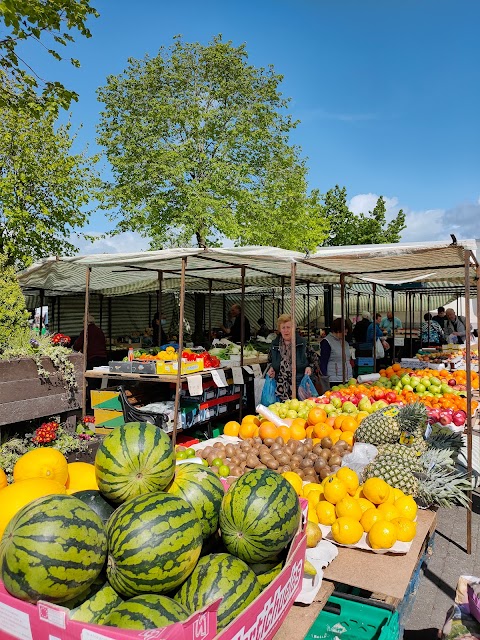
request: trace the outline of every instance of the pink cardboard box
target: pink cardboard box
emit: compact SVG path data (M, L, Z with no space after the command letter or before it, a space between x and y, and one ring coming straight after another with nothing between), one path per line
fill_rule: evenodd
M277 577L242 613L216 636L216 613L220 601L211 604L182 623L176 623L162 629L142 631L129 631L106 626L81 623L69 620L68 610L58 605L40 601L37 606L22 601L10 595L0 581L0 640L93 640L214 640L271 640L282 624L302 587L303 570L306 548L306 501L301 499L303 518L299 529L292 542L285 566Z

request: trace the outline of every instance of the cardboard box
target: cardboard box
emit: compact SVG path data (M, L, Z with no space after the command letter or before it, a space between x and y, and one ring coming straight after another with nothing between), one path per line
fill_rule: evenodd
M156 374L176 375L178 371L178 360L173 361L156 361ZM181 374L188 374L200 372L204 369L204 365L203 360L198 360L193 362L182 361L181 368Z
M120 401L120 395L118 391L110 390L91 390L91 403L92 409L106 409L110 410L121 411L122 407Z
M95 427L102 427L113 428L124 425L125 423L123 411L117 411L105 409L94 409Z

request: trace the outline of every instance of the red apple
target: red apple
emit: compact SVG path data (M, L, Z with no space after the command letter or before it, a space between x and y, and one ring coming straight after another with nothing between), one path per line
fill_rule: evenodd
M456 385L456 381L455 379L452 379L448 380L448 385L452 387L454 387Z
M394 403L397 401L397 397L395 392L390 391L385 394L385 401L389 403L390 404Z
M452 421L455 426L462 426L465 424L465 420L466 416L465 416L463 411L455 411L452 417Z

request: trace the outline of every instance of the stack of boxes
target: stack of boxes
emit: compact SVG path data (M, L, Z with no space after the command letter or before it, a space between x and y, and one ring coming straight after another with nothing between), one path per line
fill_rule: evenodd
M125 423L121 404L118 391L110 390L91 390L91 405L94 412L95 422L95 429L97 433L107 433L110 429L121 426Z

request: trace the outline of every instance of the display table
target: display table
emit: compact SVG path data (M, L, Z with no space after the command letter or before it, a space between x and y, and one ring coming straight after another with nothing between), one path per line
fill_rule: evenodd
M278 632L274 636L273 640L291 640L304 638L335 589L335 585L329 581L323 580L320 589L313 602L309 605L294 605L291 609Z

